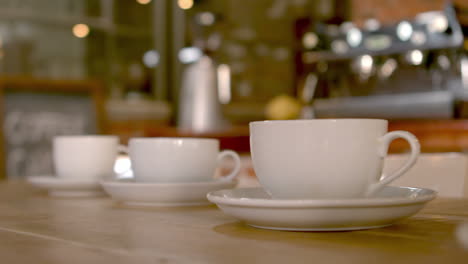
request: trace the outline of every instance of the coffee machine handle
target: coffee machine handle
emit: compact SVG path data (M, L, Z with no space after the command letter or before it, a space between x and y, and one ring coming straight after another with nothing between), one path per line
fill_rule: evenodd
M390 143L397 138L401 138L406 140L410 144L411 152L409 157L403 165L398 169L389 175L388 176L383 174L379 179L379 181L370 185L366 193L367 196L369 196L380 190L387 185L401 176L407 171L415 164L420 153L420 145L418 139L412 134L408 132L404 131L394 131L386 134L380 138L379 154L383 159L387 156Z

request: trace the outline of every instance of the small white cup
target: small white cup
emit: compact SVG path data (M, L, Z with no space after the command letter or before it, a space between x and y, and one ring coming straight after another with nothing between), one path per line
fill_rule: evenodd
M228 156L232 157L235 163L234 167L231 173L219 179L225 181L233 180L239 172L240 168L240 158L236 152L229 150L219 151L219 141L215 139L193 138L132 138L129 142L129 154L134 174L135 181L140 182L147 182L170 183L212 181L215 173L215 169L223 159Z
M387 133L388 121L376 119L317 119L315 120L264 121L250 123L250 142L254 169L261 185L271 194L273 198L286 199L347 198L353 198L369 196L405 173L416 161L420 151L419 142L415 136L405 131L396 131ZM382 175L383 161L387 153L389 144L396 138L402 138L409 142L411 149L411 153L404 165L390 175Z
M75 136L58 136L53 138L53 160L56 176L61 178L97 180L110 176L114 174L113 169L117 155L121 147L119 145L119 138L116 136L94 135L79 135Z

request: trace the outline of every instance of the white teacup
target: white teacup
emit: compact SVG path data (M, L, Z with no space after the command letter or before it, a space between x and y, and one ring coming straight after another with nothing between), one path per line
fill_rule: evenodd
M396 131L387 133L388 121L376 119L317 119L313 120L264 121L250 123L250 142L254 169L261 185L275 198L284 199L347 198L365 197L374 193L405 173L416 161L420 151L419 142L415 136L405 131ZM402 138L409 142L411 149L411 153L404 165L390 175L382 175L383 161L387 153L389 144L396 138Z
M53 138L53 160L56 176L62 178L82 179L91 180L98 180L110 176L114 174L113 169L116 158L120 149L118 136L92 135L78 135L76 136L58 136Z
M240 158L236 152L229 150L219 151L219 141L215 139L193 138L132 138L129 142L129 155L131 160L135 181L140 182L147 182L170 183L212 181L217 167L223 158L229 156L233 158L235 163L234 167L231 173L219 179L229 181L234 179L240 171Z

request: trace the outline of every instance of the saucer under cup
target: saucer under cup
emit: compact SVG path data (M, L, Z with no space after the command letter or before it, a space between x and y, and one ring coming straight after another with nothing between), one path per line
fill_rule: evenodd
M50 175L45 176L33 176L27 178L28 183L37 188L47 191L48 195L53 197L74 198L81 198L90 197L103 196L104 194L98 181L94 180L79 179L67 178L60 178Z
M420 188L385 186L384 188L371 196L366 198L322 199L305 199L301 200L285 199L274 199L261 188L241 188L211 192L207 196L210 201L216 204L224 212L254 227L279 230L300 231L336 231L370 229L388 226L417 213L430 201L436 197L436 191Z
M234 188L238 181L216 181L214 180L207 182L173 183L139 183L132 180L103 180L101 184L106 193L110 195L112 199L126 206L151 207L195 206L206 205L212 204L208 201L206 196L208 192L229 188Z

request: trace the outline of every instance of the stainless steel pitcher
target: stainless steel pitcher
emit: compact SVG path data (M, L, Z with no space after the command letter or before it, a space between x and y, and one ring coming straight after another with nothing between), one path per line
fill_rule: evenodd
M222 130L227 127L227 123L224 119L221 110L221 106L219 101L217 85L217 70L215 62L208 56L204 55L196 62L188 66L185 70L182 77L182 84L180 94L178 117L178 129L194 132L212 132Z

